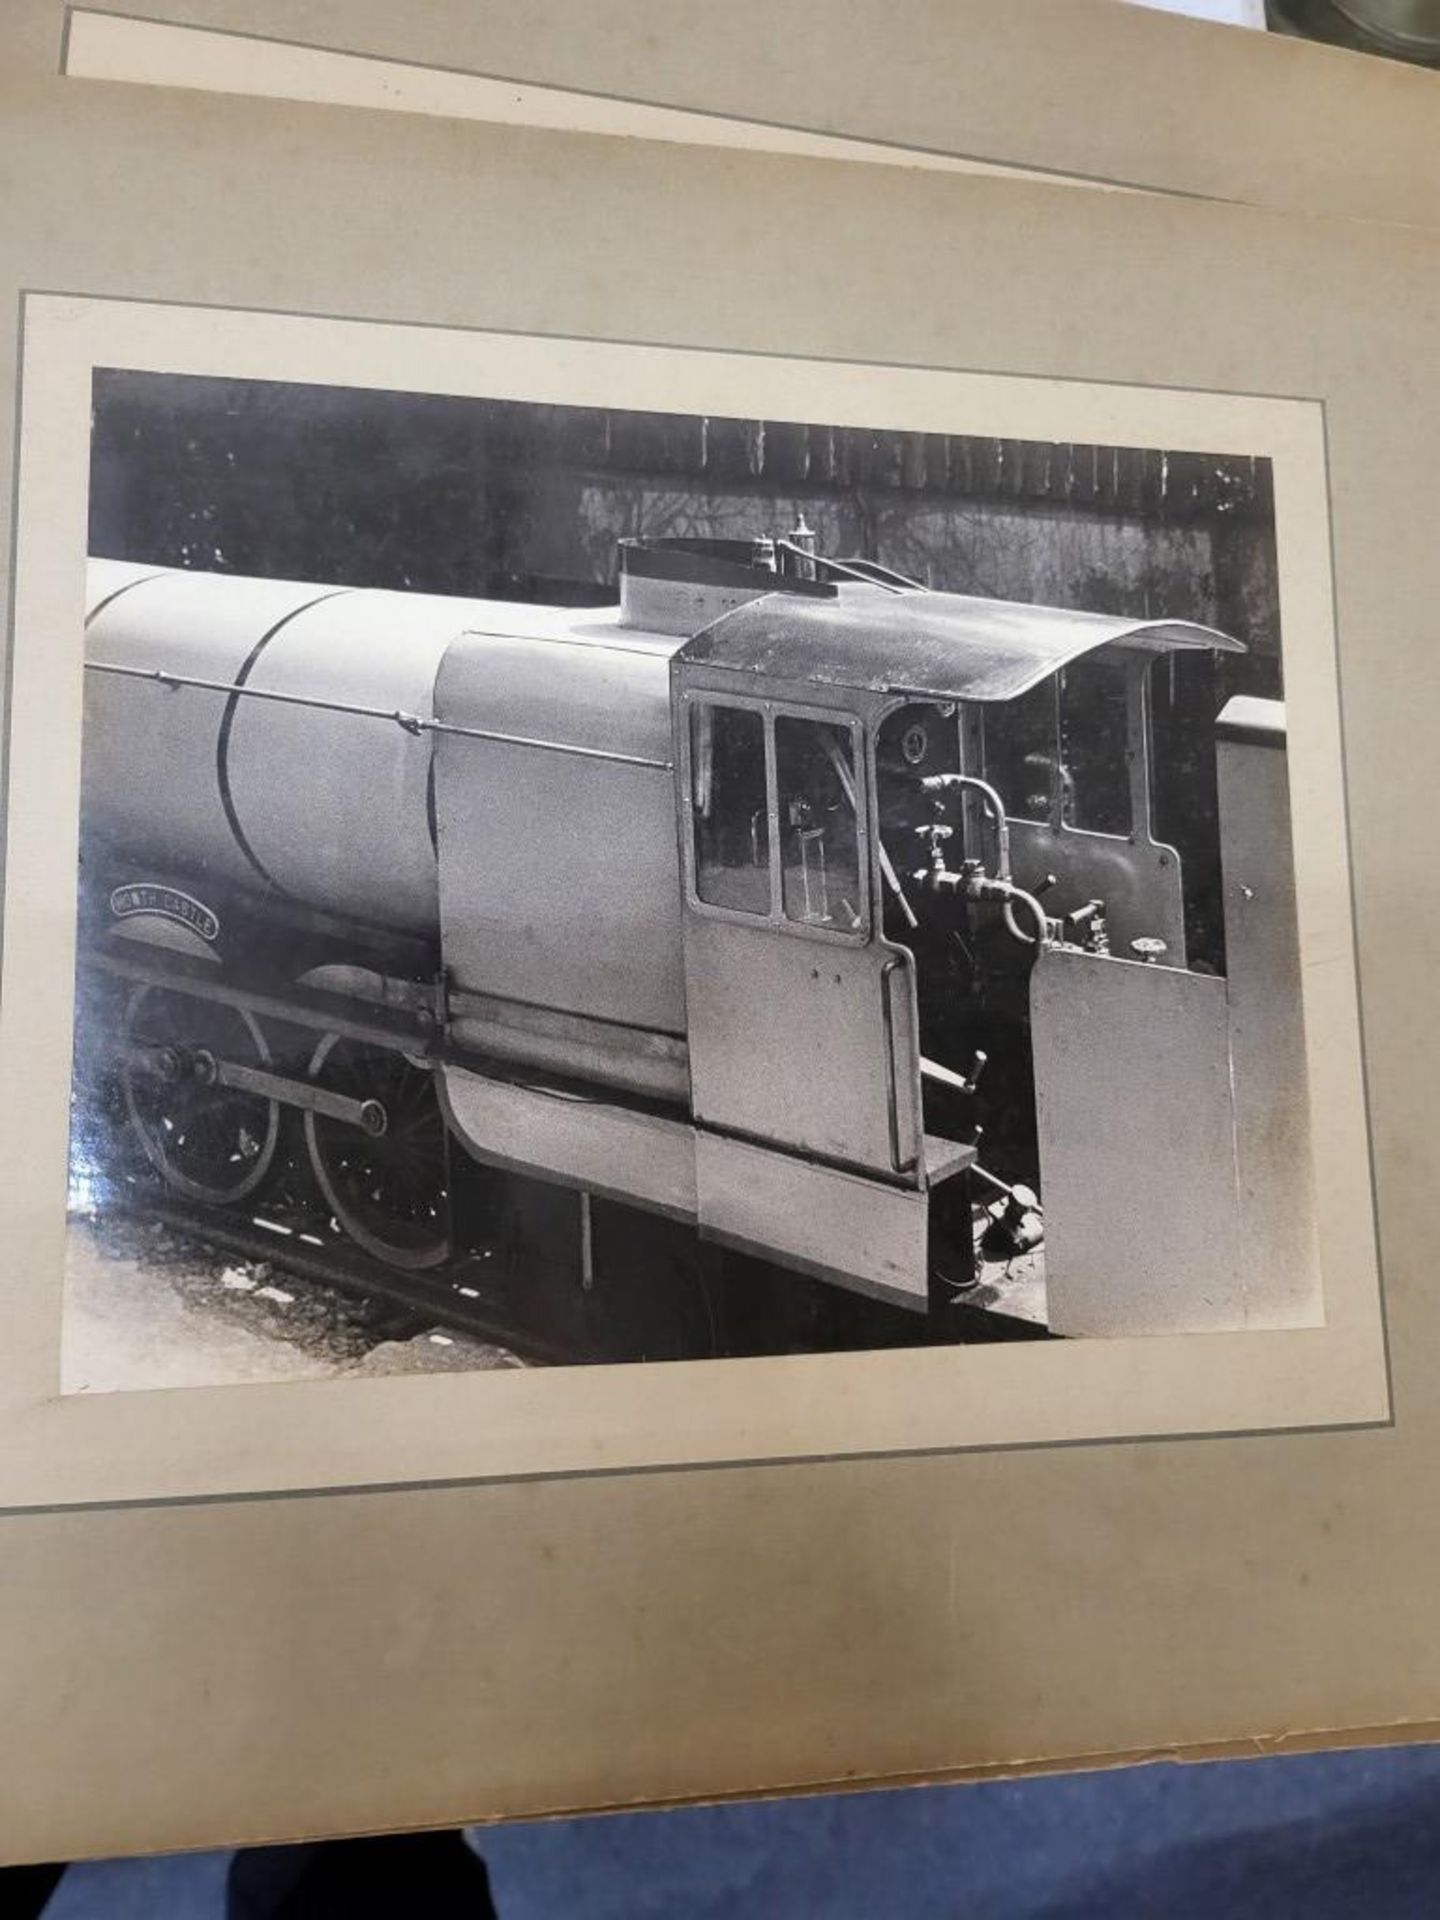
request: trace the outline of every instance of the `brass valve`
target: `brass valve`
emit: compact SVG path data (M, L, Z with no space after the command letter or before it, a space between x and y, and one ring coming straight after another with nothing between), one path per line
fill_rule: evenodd
M932 870L937 873L945 871L945 843L954 835L951 826L936 822L916 827L915 832L927 846Z

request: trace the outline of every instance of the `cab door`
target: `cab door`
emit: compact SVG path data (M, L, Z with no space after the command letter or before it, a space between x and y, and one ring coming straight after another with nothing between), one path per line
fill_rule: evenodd
M908 1186L922 1183L917 1024L912 959L875 932L872 898L870 792L862 726L854 715L689 688L677 696L677 767L685 893L684 952L693 1110L698 1126Z

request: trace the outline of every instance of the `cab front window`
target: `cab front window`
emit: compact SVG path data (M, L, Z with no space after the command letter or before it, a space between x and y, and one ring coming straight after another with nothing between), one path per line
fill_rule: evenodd
M775 747L781 841L782 904L786 919L853 932L862 925L859 848L853 737L847 725L780 714L775 721Z
M691 805L694 839L695 894L704 903L737 912L768 915L771 905L770 859L764 716L756 709L698 703L691 708Z
M688 781L693 897L698 904L726 913L761 916L782 927L863 939L866 927L866 834L862 824L864 777L859 724L850 716L829 717L709 700L692 701L688 720Z

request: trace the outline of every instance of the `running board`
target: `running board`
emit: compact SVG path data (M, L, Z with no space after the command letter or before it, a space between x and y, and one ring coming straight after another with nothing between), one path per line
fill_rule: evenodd
M445 1116L467 1150L479 1161L696 1224L701 1237L893 1304L924 1311L929 1299L929 1191L883 1182L768 1147L715 1134L690 1123L539 1085L492 1077L467 1066L442 1062L439 1078ZM974 1160L974 1148L927 1139L931 1184L964 1171Z
M493 1077L447 1061L437 1072L444 1115L468 1151L478 1160L510 1171L552 1179L568 1186L685 1221L696 1217L695 1129L688 1123L535 1083Z

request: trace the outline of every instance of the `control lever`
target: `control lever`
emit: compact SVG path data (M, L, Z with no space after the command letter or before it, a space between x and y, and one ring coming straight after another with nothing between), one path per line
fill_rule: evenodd
M951 1069L922 1055L920 1059L920 1071L923 1078L967 1096L974 1096L988 1057L984 1051L977 1050L974 1055L968 1075L963 1076Z
M1088 940L1089 950L1098 955L1107 955L1111 952L1104 900L1092 899L1084 906L1067 915L1067 926L1077 944L1083 944Z

